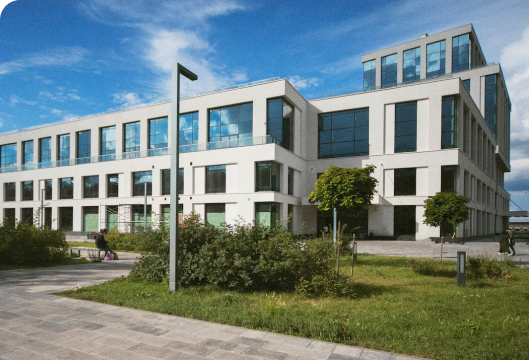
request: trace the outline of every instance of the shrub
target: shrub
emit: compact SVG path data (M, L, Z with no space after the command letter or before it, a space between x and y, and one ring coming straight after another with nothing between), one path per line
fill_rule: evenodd
M467 278L474 279L498 279L502 277L503 272L500 266L495 260L490 257L480 255L478 256L471 256L467 257L466 270L466 274Z
M439 276L454 277L458 274L455 267L456 265L454 262L442 263L440 261L432 260L425 260L411 259L406 261L408 265L409 265L413 272L423 275L432 276Z
M350 298L355 297L354 286L353 282L347 277L343 275L336 276L334 273L329 273L324 275L316 275L311 280L301 279L296 287L297 292L308 297L317 297L321 296L338 297L345 297Z

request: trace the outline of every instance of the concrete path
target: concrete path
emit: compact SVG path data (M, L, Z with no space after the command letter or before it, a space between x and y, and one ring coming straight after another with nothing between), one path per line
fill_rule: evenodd
M100 283L129 273L135 255L120 252L120 261L39 269L0 271L0 360L97 359L131 360L168 359L184 359L188 360L211 359L225 360L260 359L308 360L312 359L347 360L367 359L380 360L409 360L418 358L296 337L282 335L149 312L54 296L53 292Z

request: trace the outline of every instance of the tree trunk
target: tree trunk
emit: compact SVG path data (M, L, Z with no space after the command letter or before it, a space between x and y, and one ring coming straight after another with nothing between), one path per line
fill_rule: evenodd
M444 236L442 233L441 238L441 247L440 258L440 262L442 262L443 250L444 240Z
M339 275L340 261L340 222L338 222L337 237L336 245L337 249L337 260L336 269L336 273L337 277Z
M351 281L353 278L353 273L354 261L354 257L355 239L355 234L353 234L353 238L351 248Z

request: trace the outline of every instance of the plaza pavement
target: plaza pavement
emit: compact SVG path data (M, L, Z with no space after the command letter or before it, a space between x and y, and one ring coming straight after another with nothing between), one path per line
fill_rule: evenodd
M236 360L246 359L349 360L363 359L382 360L409 360L418 358L296 337L218 324L97 303L54 296L54 292L101 283L128 274L136 254L119 253L122 260L116 261L57 267L20 270L0 271L0 360L99 359L129 360L170 359L182 359L197 360L201 359ZM428 241L361 241L358 245L358 253L384 255L435 258L439 256L440 246ZM466 251L469 255L488 254L497 257L498 242L485 241L463 244L444 244L444 259L454 259L458 250ZM518 256L513 259L524 266L529 263L529 246L520 240L516 246Z

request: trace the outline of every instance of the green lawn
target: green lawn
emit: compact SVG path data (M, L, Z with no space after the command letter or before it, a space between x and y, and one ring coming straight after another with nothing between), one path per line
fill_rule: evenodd
M297 294L264 292L245 293L226 291L211 286L183 288L173 295L168 293L166 285L131 282L127 279L119 279L101 285L60 293L65 296L227 324L388 351L438 359L529 359L529 269L515 268L506 263L502 265L510 274L506 279L495 281L467 282L467 287L457 287L454 275L455 263L445 262L445 269L438 277L421 275L412 272L404 258L368 256L359 256L355 270L356 297L352 299L337 299L325 298L309 299ZM341 271L346 274L350 272L349 259L343 257Z
M50 266L59 266L74 265L90 263L93 262L84 258L73 258L67 257L63 262L59 264L49 265ZM42 266L16 266L0 264L0 271L3 270L13 270L26 269L44 267Z

